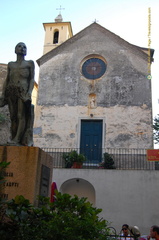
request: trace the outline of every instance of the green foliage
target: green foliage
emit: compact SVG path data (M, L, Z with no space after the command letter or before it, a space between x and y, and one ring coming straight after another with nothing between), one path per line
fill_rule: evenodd
M104 161L100 164L100 168L111 169L115 169L113 157L112 155L106 152L104 154Z
M154 135L154 139L156 142L154 143L159 143L159 113L156 118L155 116L153 123Z
M63 154L63 157L65 161L65 167L72 167L73 163L75 162L80 163L84 163L82 162L86 161L86 157L82 154L78 154L77 151L73 150L73 151L66 153Z
M41 207L36 208L31 205L23 196L18 196L14 199L10 201L6 204L3 216L0 220L0 239L7 240L11 239L14 240L42 240L46 239L61 240L86 240L99 239L97 240L107 239L107 235L109 234L109 229L107 228L108 222L102 219L99 219L98 215L102 210L94 207L84 198L79 199L77 196L72 197L68 194L56 193L56 202L50 203L48 198L40 197L41 203L42 203Z

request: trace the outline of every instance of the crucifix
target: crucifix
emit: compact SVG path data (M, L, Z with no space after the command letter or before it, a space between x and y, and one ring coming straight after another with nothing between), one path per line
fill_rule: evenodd
M61 10L65 10L65 8L62 8L60 4L60 8L56 8L56 10L60 10L59 13L60 14L61 14Z
M97 23L99 21L96 19L92 22Z

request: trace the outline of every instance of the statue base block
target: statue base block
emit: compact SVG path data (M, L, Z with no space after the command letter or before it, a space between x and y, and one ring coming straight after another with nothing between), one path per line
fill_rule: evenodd
M6 181L0 186L1 194L2 199L11 200L17 195L22 195L31 202L34 206L38 206L38 201L37 196L40 195L50 197L51 185L52 179L53 165L53 161L51 156L47 153L37 147L19 146L0 146L0 161L10 162L9 166L6 169L4 173L5 179Z

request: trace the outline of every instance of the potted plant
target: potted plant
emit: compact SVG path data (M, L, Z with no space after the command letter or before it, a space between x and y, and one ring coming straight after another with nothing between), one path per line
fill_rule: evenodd
M73 164L72 158L70 157L70 153L63 153L63 158L65 161L65 168L71 168Z
M78 154L77 152L77 157L73 163L73 164L72 168L81 168L83 164L84 161L86 161L86 157L82 154Z
M65 160L65 167L68 168L81 168L84 161L86 161L86 157L82 154L78 154L77 151L74 150L68 153L64 153L63 156L63 157Z
M104 154L104 161L99 164L99 168L108 169L115 169L116 167L115 168L114 163L113 156L112 155L106 152Z

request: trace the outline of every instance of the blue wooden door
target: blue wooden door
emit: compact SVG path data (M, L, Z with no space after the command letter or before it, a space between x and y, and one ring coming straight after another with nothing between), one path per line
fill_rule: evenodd
M87 158L88 161L92 163L97 163L101 162L102 158L102 129L103 123L102 125L102 120L82 120L81 123L81 137L80 148L80 152L84 154Z

